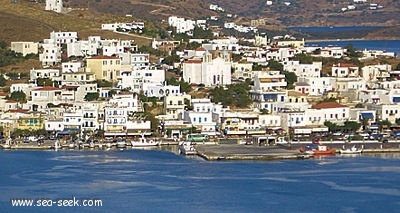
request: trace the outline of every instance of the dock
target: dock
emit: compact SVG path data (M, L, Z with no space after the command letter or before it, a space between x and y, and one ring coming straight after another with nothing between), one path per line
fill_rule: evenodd
M205 159L210 161L215 160L268 160L291 159L302 159L310 157L301 154L298 150L294 150L288 149L278 146L257 146L253 145L231 144L221 144L219 145L197 145L196 148L199 156Z

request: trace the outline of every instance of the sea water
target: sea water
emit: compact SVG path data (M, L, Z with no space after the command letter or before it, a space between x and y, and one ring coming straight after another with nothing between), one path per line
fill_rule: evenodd
M206 161L200 158L189 158L166 150L129 150L90 151L0 151L0 212L165 212L398 212L400 205L400 154L357 155L325 157L302 160L254 161ZM98 199L102 201L102 206L85 207L81 206L70 207L53 205L49 206L16 207L12 205L10 199L16 198L40 199L44 198L56 201L60 199Z
M351 44L357 50L379 50L388 52L392 52L396 55L400 53L400 40L333 40L329 41L323 41L307 42L306 40L306 46L317 46L324 47L331 46L346 47L346 46Z

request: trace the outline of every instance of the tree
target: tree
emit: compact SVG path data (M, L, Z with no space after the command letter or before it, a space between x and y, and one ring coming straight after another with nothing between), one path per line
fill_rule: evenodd
M299 61L301 65L302 64L312 64L313 62L313 57L306 54L296 54L294 58L292 59L295 61Z
M84 98L84 100L89 101L93 101L98 99L99 98L99 94L98 92L95 92L91 93L87 93Z
M359 130L361 128L362 124L354 121L346 121L344 124L344 129L349 131L351 132L355 132Z
M180 61L180 57L178 55L174 54L171 55L164 58L163 63L167 64L171 66L176 62L179 62Z
M105 80L97 80L97 82L96 82L98 87L112 87L113 85L113 83Z
M285 79L287 83L287 88L289 89L293 89L294 87L294 83L297 82L297 76L294 72L284 71L283 72L284 76L285 74Z
M268 61L268 66L266 66L270 68L270 70L283 71L283 66L280 62L276 61L273 59L272 59Z
M0 87L1 87L5 86L7 81L6 80L3 75L3 74L0 73Z
M8 95L6 99L8 99L16 101L20 103L25 103L26 101L26 94L24 92L20 91L15 91L13 92L9 95Z
M211 30L209 29L203 29L202 27L196 26L195 27L193 31L193 38L198 39L213 39L213 35Z
M398 63L395 69L396 70L400 70L400 63Z

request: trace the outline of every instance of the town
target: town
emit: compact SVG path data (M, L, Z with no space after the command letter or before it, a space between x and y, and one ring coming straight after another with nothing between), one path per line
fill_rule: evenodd
M0 80L3 85L0 103L0 121L3 143L38 143L42 140L59 139L66 144L80 140L88 144L93 140L121 138L135 140L151 138L168 144L193 138L200 137L199 142L213 142L219 144L242 144L275 145L279 143L293 143L301 141L372 141L385 142L398 139L397 129L400 121L400 64L396 53L377 50L356 50L350 45L345 48L334 46L307 46L304 38L296 38L290 35L270 36L258 33L257 27L237 25L232 22L225 23L224 28L243 33L255 33L253 39L219 35L217 30L208 28L207 20L193 20L172 16L168 20L170 32L183 37L175 40L153 39L151 46L146 49L139 47L135 40L105 39L95 34L81 39L76 31L49 32L49 37L39 42L15 41L2 45L2 49L20 58L38 57L43 68L29 70L29 75L18 73L2 73ZM147 28L143 22L136 21L128 23L102 23L99 29L122 34L141 33ZM45 9L56 12L62 11L62 1L47 0ZM224 10L217 5L211 5L210 10ZM194 38L193 34L204 35L204 38ZM5 82L12 82L8 88ZM389 61L398 63L393 65Z

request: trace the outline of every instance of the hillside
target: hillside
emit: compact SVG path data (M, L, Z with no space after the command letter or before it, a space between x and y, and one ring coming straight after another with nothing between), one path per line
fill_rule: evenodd
M246 20L262 18L269 20L271 22L287 26L356 26L361 25L380 26L384 25L386 26L399 25L400 21L397 16L400 12L400 1L396 0L383 0L367 1L380 5L379 9L372 10L369 3L359 4L354 4L352 0L290 0L284 1L276 0L270 1L271 5L267 4L265 0L249 0L245 1L239 0L90 0L86 1L78 0L64 0L67 7L87 7L98 12L125 15L130 14L136 17L143 17L149 19L162 19L174 15L190 18L198 18L209 17L210 15L223 16L227 13L238 15ZM216 4L225 9L225 13L219 13L209 9L210 4ZM354 9L343 11L342 8L347 8L354 5ZM287 6L285 3L291 3Z
M29 1L20 1L17 3L12 3L12 1L3 2L0 11L0 27L1 31L0 36L0 40L8 42L15 41L41 41L46 38L49 38L50 32L55 31L77 31L79 39L87 39L87 36L92 35L98 35L107 39L113 38L128 39L133 39L139 44L149 44L151 40L138 37L118 34L108 31L103 31L100 29L102 23L110 23L118 21L128 21L126 17L122 17L109 14L105 14L89 11L71 11L64 14L60 14L44 10L45 4L34 3Z

